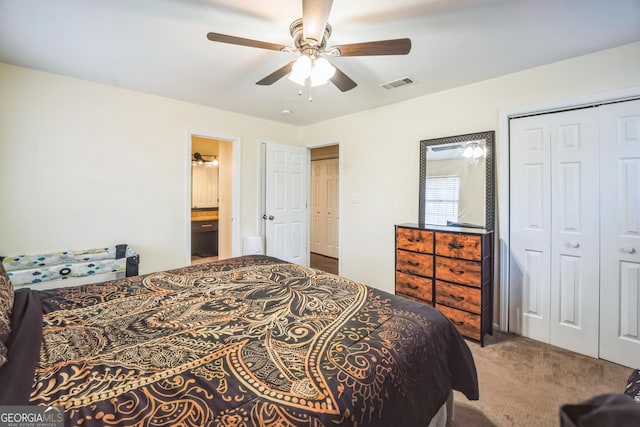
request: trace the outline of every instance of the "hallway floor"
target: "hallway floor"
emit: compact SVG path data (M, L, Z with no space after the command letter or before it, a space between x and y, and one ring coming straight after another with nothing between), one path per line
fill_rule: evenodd
M312 252L310 255L310 266L317 269L333 274L338 275L338 259L329 257Z

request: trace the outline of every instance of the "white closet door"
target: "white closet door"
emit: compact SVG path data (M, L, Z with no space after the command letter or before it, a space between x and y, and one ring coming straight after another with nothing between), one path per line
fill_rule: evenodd
M599 165L598 114L597 109L589 108L548 115L551 141L551 240L550 335L549 343L594 357L598 357L599 307Z
M598 155L597 118L593 110L579 110L570 112L543 115L511 120L510 125L510 237L510 314L509 329L519 334L588 355L597 356L598 342L599 240L598 211Z
M550 140L548 118L543 116L535 116L510 121L510 249L510 262L509 331L545 342L549 342L550 287L551 269L550 265L551 207L550 176Z
M338 159L312 160L311 172L312 173L311 182L312 193L311 197L312 205L311 250L312 252L336 258L338 257L338 219L339 215L338 194Z
M601 255L601 309L600 357L623 365L637 367L640 360L640 100L608 105L601 108L601 162L602 178L600 182L601 200Z

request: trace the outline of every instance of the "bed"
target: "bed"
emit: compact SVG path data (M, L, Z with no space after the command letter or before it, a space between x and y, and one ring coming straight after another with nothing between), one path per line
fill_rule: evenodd
M456 389L470 399L478 399L477 375L471 352L453 325L433 307L401 298L347 279L266 256L252 255L96 284L48 290L18 289L13 296L0 296L0 305L12 305L10 331L0 335L6 347L4 365L0 369L0 405L43 405L63 408L67 426L143 425L148 426L381 426L409 427L426 426Z

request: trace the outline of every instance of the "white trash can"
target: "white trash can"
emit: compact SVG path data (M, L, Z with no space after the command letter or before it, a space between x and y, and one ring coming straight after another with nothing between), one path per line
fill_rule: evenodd
M261 236L248 236L243 238L243 255L260 255L264 254L263 241Z

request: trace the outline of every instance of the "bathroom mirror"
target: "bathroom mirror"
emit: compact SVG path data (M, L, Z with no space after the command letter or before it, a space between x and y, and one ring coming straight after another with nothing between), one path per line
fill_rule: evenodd
M495 131L482 132L420 141L419 221L420 226L433 225L480 228L490 230L494 230L494 168L493 164Z

